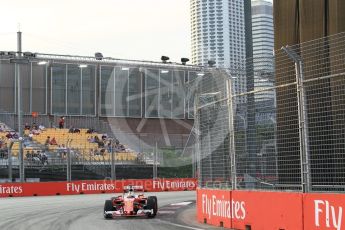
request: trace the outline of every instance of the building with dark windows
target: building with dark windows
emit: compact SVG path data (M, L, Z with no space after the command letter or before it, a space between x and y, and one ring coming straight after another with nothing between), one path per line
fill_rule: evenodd
M344 108L340 106L344 104L343 90L345 86L344 74L331 78L324 78L340 71L343 65L337 64L337 51L333 47L338 46L333 38L325 38L315 45L317 39L334 35L345 31L345 1L341 0L274 0L274 16L275 50L279 49L283 46L289 46L314 40L315 49L314 57L304 51L313 49L309 47L300 46L298 51L304 62L304 78L309 81L321 77L325 77L312 86L306 88L306 97L310 152L309 152L311 164L312 182L316 184L324 184L336 182L341 179L335 175L345 174L344 166L345 160L343 152L345 148L343 140L345 136L343 131L345 126L344 119L337 119L343 116ZM277 140L279 157L281 163L292 149L296 150L295 156L289 159L290 165L299 165L299 154L298 149L293 148L291 143L299 143L299 139L297 125L290 122L291 120L298 121L297 98L293 99L285 91L277 89L277 125L284 128L284 132L278 132ZM294 65L290 64L276 71L276 84L281 85L295 81L295 74L285 74L289 72L294 73ZM285 170L279 172L280 180L285 183L294 183L298 178L291 179ZM281 63L286 56L276 56L276 64ZM283 105L285 100L289 100L294 110ZM290 119L286 119L283 114L290 114ZM291 92L296 89L290 87ZM284 169L284 165L279 168Z
M202 70L202 67L172 63L124 60L108 58L97 60L93 57L87 57L60 55L37 54L29 58L29 64L15 64L10 61L11 57L4 55L0 57L0 116L16 129L17 99L17 78L16 66L20 67L22 110L24 117L24 123L32 121L32 113L38 113L36 123L43 123L47 127L57 124L57 119L61 116L66 116L66 127L72 126L77 127L89 127L115 135L119 138L126 138L126 143L133 143L132 148L148 145L171 146L178 148L184 147L193 125L193 98L188 97L189 93L189 82L193 81Z

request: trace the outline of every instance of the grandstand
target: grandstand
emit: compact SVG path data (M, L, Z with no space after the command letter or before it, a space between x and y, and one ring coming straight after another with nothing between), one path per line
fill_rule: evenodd
M38 135L33 135L32 141L35 141L43 146L45 143L48 137L55 138L57 143L56 145L49 144L48 151L53 152L59 153L59 147L63 152L63 146L67 147L74 150L78 153L78 157L85 159L83 160L99 161L102 159L108 161L110 160L110 152L113 150L108 148L106 151L107 144L111 144L111 140L102 140L102 134L94 133L91 134L87 133L87 129L79 129L80 132L76 133L72 133L67 129L47 128ZM137 153L126 148L122 150L118 149L116 145L110 147L113 148L116 153L115 160L120 161L136 161L138 157ZM94 142L90 142L90 138L96 137L104 143L101 147L99 144Z
M158 148L179 149L180 154L193 138L188 137L193 127L194 107L192 82L199 76L212 73L207 68L180 64L117 59L111 58L102 58L32 53L26 52L23 57L28 59L28 63L17 64L10 61L15 57L9 52L1 52L0 57L0 81L4 83L0 85L0 121L8 127L0 133L3 149L8 149L11 140L6 137L9 131L14 132L18 131L18 105L19 91L17 83L18 76L21 80L21 124L41 125L47 128L38 132L32 130L26 130L23 142L23 154L26 169L37 167L41 171L53 165L61 166L61 171L66 163L66 150L71 153L73 166L81 165L86 168L105 177L109 176L109 168L111 161L111 150L114 154L115 165L140 165L152 167L155 162L153 152ZM14 158L13 165L18 164L19 142L13 137L14 140L11 153ZM0 160L3 166L7 164L6 154L7 150L3 150L4 154L0 155ZM66 117L64 128L58 129L58 123L61 116ZM69 132L72 127L77 128L79 132ZM162 157L156 160L156 164L163 162ZM94 133L87 133L87 129L94 129ZM55 143L46 143L49 136L49 142L54 138ZM183 156L188 158L188 151L184 151ZM17 75L16 68L20 68L20 76Z
M93 57L31 53L28 64L20 64L23 123L33 123L42 124L46 127L53 128L60 116L66 116L66 129L72 126L80 128L97 128L98 132L124 139L136 151L157 144L162 147L169 147L184 148L193 124L193 101L189 83L206 70L202 67L180 64L116 59L112 58L97 59ZM15 68L18 64L10 62L12 57L5 51L0 56L0 80L5 83L0 86L0 120L12 127L17 129L17 109L18 93ZM35 114L34 119L31 114Z

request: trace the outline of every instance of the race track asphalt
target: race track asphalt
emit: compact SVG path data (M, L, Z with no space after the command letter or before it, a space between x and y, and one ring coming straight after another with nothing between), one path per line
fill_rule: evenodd
M165 192L145 195L156 195L158 198L159 212L155 219L139 218L120 218L109 220L104 219L103 212L104 201L110 198L113 194L80 195L70 196L29 197L11 198L0 198L0 230L96 230L118 229L129 230L143 230L160 229L164 230L177 229L190 229L198 230L203 228L195 227L189 227L179 221L178 216L179 209L186 209L181 206L172 207L170 204L186 201L195 201L196 197L196 192Z

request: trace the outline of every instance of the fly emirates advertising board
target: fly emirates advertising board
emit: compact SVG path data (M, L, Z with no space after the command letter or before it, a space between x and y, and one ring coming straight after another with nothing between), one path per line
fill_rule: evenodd
M345 229L344 224L344 220L345 194L309 194L286 192L237 191L232 191L204 189L197 189L197 217L199 222L228 228L241 229L247 229L250 225L251 229L275 230L279 229L304 230L324 230L331 229L338 230Z

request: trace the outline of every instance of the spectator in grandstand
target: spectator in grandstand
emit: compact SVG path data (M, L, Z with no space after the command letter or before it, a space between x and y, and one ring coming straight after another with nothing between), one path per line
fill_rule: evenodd
M143 155L140 151L137 155L137 160L140 162L142 162L144 159Z
M34 122L32 126L33 131L34 130L38 130L38 127L36 123Z
M41 155L40 151L37 151L37 153L33 154L32 160L33 162L38 164L41 163L41 157L40 159Z
M112 152L112 143L109 141L107 145L107 152L110 153Z
M58 145L57 150L57 156L60 157L63 155L63 150L61 146L62 145Z
M0 158L8 158L8 148L6 144L0 149L0 156L1 154Z
M80 129L76 128L75 128L73 132L74 133L80 133Z
M2 149L0 149L0 159L6 158L3 156L5 155Z
M88 142L90 143L94 143L95 142L95 138L91 136L87 138Z
M18 139L19 137L17 133L13 132L12 135L12 139Z
M39 135L41 131L36 129L32 129L31 132L33 135Z
M72 125L69 129L68 133L74 133L74 127Z
M69 130L68 132L71 133L80 133L80 129L76 128L75 128L72 126Z
M89 152L90 156L94 156L94 151L91 147Z
M48 151L50 142L50 136L47 136L47 138L45 142L45 150Z
M62 129L64 128L65 119L62 115L62 117L60 117L59 124L59 128Z
M50 141L49 144L52 145L57 145L57 142L54 136Z
M87 134L91 134L95 132L95 130L91 128L89 128L86 132Z
M94 150L94 154L95 156L99 156L100 155L100 151L96 148Z
M38 130L44 131L45 130L45 126L42 124L40 124L38 128L40 129Z
M102 134L101 138L102 138L103 141L106 140L107 136L106 134Z
M6 138L11 139L13 135L11 134L13 133L9 132L6 134Z
M41 157L41 161L43 165L49 164L48 163L48 158L45 152L42 152Z
M30 152L31 151L27 151L26 156L27 160L31 160L32 156Z
M31 128L29 124L27 123L25 123L24 129L26 130L30 130Z
M34 134L31 132L29 134L29 140L32 141L34 139L32 139Z
M115 139L115 144L117 145L121 144L120 143L118 139Z
M104 141L100 140L98 143L98 147L100 148L104 148L105 144Z
M61 147L62 152L62 156L60 157L65 158L66 158L67 154L67 149L65 145L63 143Z

